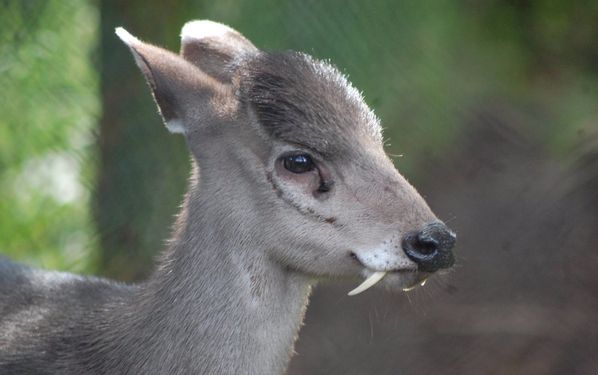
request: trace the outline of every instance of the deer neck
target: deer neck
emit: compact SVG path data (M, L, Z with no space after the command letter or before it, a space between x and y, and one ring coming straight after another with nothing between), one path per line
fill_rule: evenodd
M239 222L214 202L203 200L198 193L197 185L193 183L176 226L175 234L154 275L141 289L141 304L146 313L148 324L154 332L150 335L160 354L153 356L161 361L157 366L167 363L189 363L181 372L193 370L199 373L264 374L282 373L289 362L306 307L311 286L309 278L287 269L267 256L265 246L248 223Z

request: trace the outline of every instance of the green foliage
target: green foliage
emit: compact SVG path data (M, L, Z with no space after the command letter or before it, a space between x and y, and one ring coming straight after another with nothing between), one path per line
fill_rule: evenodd
M26 2L14 1L5 3L0 16L0 107L0 231L0 251L11 257L44 267L73 269L80 271L91 271L94 243L88 205L90 187L93 183L93 169L90 157L94 149L92 133L99 109L97 94L97 76L89 58L96 45L97 14L90 2Z

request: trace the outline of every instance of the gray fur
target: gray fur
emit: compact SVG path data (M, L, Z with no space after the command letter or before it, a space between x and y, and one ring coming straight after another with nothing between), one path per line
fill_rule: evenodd
M260 52L232 28L221 35L184 39L182 57L121 34L145 76L165 120L180 123L192 156L193 171L173 235L152 276L145 282L132 286L96 278L87 278L64 273L35 270L4 260L0 261L0 374L279 374L285 372L303 317L311 287L316 280L338 277L358 279L375 270L397 271L383 279L385 285L396 290L410 285L428 275L420 275L400 248L401 236L437 220L415 189L398 173L382 149L378 120L343 76L327 64L299 53L271 54ZM318 169L299 175L285 170L279 157L289 152L311 152ZM315 190L322 179L330 182L331 189L322 193ZM196 29L215 25L202 20Z
M285 53L269 53L263 52L247 61L243 74L241 87L243 96L255 109L261 124L266 128L271 135L284 141L307 147L329 158L347 153L354 149L354 139L367 136L377 143L382 143L381 128L378 119L363 101L360 94L335 67L302 53L290 51Z

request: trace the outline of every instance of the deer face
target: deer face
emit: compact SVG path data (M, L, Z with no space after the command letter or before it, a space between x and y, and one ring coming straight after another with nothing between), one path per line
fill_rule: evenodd
M300 53L271 54L261 52L248 59L240 69L240 95L253 119L253 128L266 135L273 146L264 166L266 177L272 188L272 199L268 203L279 207L276 220L280 243L273 253L285 264L307 273L329 277L360 274L365 277L379 277L387 272L385 283L402 288L408 288L424 280L432 271L452 265L453 259L450 249L454 242L454 234L441 224L415 189L400 175L384 152L379 121L348 81L333 67Z
M184 134L209 186L214 186L227 197L223 207L230 204L231 220L252 230L269 257L288 269L315 277L363 277L367 281L353 292L360 292L384 277L383 283L390 287L405 289L424 281L433 271L452 266L455 235L436 218L420 195L399 173L384 152L379 121L354 88L334 67L303 54L292 52L278 54L259 51L239 33L225 26L207 21L194 21L183 27L182 58L139 41L127 33L120 36L131 48L151 87L168 127Z

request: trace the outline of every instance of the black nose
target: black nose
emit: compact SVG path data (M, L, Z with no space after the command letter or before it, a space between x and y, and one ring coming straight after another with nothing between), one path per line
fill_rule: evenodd
M447 226L441 223L433 223L427 225L422 231L408 234L404 238L402 244L404 251L409 258L418 264L418 270L426 272L433 272L443 268L448 268L454 264L454 257L451 250L456 242L456 234L450 230Z

